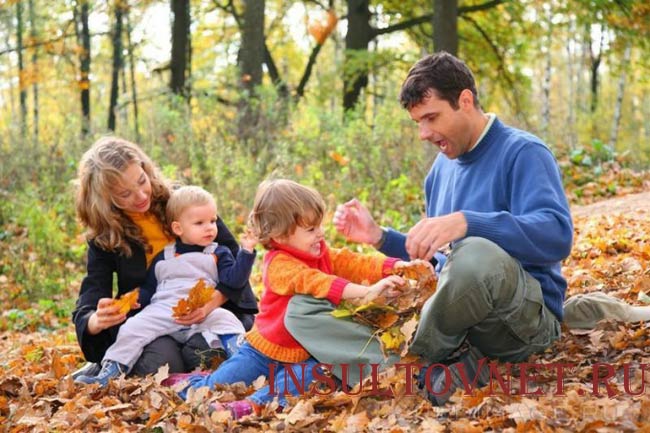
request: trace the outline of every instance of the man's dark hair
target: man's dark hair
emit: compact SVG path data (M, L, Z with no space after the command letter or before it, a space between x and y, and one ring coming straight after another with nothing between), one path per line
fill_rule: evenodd
M458 100L461 92L465 89L469 89L474 97L474 107L480 108L474 77L465 63L447 52L441 51L419 60L410 70L402 86L399 97L402 107L408 110L419 104L426 98L434 94L440 99L448 101L453 109L459 109Z

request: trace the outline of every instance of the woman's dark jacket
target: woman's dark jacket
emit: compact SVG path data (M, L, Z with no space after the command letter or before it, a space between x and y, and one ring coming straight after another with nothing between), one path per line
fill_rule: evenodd
M102 331L96 335L90 335L86 333L89 318L96 309L99 299L113 297L113 274L117 274L117 297L138 287L144 282L147 270L145 252L141 245L131 243L132 256L128 257L116 252L108 252L100 248L91 240L88 244L87 273L81 284L80 292L73 315L73 319L79 344L87 361L96 362L101 361L107 348L116 340L119 325ZM243 289L234 289L219 283L217 288L229 299L222 307L231 311L244 323L251 322L248 316L258 313L257 302L249 283ZM215 240L219 244L228 247L236 257L239 248L239 244L219 217L217 221L218 234ZM138 310L134 310L129 315L136 314Z

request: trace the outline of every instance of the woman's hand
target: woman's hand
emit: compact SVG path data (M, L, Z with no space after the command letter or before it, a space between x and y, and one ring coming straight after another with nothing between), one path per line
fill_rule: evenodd
M126 320L126 314L119 313L119 306L114 304L114 298L101 298L98 302L96 311L90 316L87 326L87 333L91 335L95 335L106 329L122 323Z
M185 315L175 319L175 323L185 326L189 326L203 322L212 311L224 304L228 300L219 290L215 290L211 299L207 304Z
M185 326L189 326L203 322L208 315L212 310L206 311L207 304L202 307L197 309L196 309L189 313L175 319L175 323Z

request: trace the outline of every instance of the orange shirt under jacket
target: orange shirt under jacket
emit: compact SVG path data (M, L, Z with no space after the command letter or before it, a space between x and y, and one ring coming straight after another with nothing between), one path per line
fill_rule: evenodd
M347 249L329 249L323 240L321 246L321 254L317 257L274 242L271 250L264 256L263 271L264 290L259 306L260 311L256 317L253 327L246 337L250 345L265 355L279 362L296 363L307 359L311 356L289 332L283 324L289 300L296 294L304 294L327 300L336 305L340 302L344 287L350 282L360 284L373 284L385 276L399 259L371 256L352 252Z

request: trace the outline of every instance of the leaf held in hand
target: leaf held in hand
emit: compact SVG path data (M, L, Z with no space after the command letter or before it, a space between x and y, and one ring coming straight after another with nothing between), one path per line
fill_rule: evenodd
M211 300L214 293L214 288L210 286L207 286L205 280L201 279L197 283L190 291L188 297L183 299L179 300L176 306L172 308L173 312L172 316L176 318L181 317L194 311L197 309L202 307Z
M118 305L120 314L124 314L128 313L131 309L135 307L138 301L139 294L139 290L137 287L136 289L127 293L123 295L118 299L114 300L114 305Z
M403 277L406 281L405 286L400 288L400 293L397 297L388 298L381 295L371 301L359 305L349 301L341 302L337 308L331 313L336 318L349 318L359 323L372 327L380 343L385 355L389 352L399 354L403 356L407 355L409 343L412 339L417 326L416 316L420 311L426 300L435 292L437 284L436 277L426 264L415 262L393 270L392 273Z

